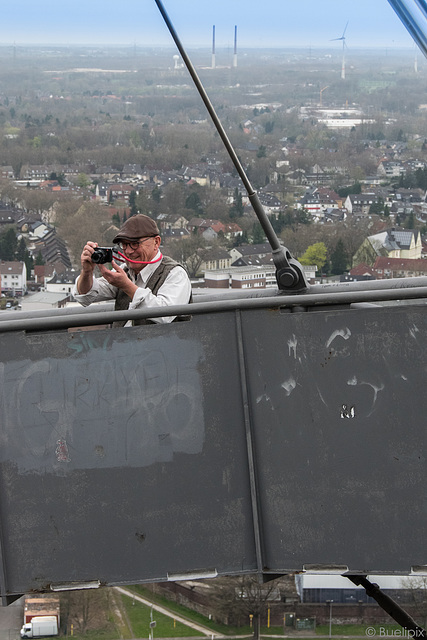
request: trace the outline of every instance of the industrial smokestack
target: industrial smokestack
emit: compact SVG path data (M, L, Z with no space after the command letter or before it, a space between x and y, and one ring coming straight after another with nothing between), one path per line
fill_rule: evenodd
M234 50L233 63L233 67L237 67L237 25L235 26L234 39Z
M216 64L215 63L215 25L213 25L213 29L212 46L212 69L215 69Z

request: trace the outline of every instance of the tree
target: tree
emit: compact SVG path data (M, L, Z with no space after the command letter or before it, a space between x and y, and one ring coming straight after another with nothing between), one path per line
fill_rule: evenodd
M31 273L34 267L34 260L32 256L30 254L27 249L25 251L24 260L26 267L28 276Z
M72 624L79 635L83 635L91 630L98 629L101 625L105 628L105 617L99 613L109 607L109 589L88 590L76 590L61 594L61 619L65 617L65 624L67 628Z
M58 212L57 222L62 238L67 242L74 264L78 263L82 249L88 240L96 241L101 246L108 246L111 242L116 232L116 228L111 226L111 218L108 208L96 202L91 201L81 202L78 210L71 215L62 215L62 212Z
M1 197L4 202L9 203L13 207L19 199L21 194L21 190L16 187L14 183L9 180L2 180L0 183L0 191ZM19 173L17 174L15 168L15 175L19 175Z
M181 212L185 208L186 188L183 182L171 182L164 187L164 196L162 200L162 212L173 214Z
M12 261L16 259L16 254L18 247L18 243L16 235L16 228L11 226L1 233L0 238L0 259L4 261Z
M40 249L39 251L34 262L34 264L39 266L45 264L45 262L42 255Z
M268 603L272 596L277 590L277 579L266 583L261 582L257 576L243 576L235 578L229 578L216 582L213 595L213 605L216 611L231 624L237 625L246 624L251 620L253 628L253 637L257 640L260 636L260 628L261 616L266 614L268 607Z
M260 223L256 221L253 225L252 230L252 244L261 244L265 242L265 235L262 227Z
M404 228L409 229L414 229L415 227L415 219L414 212L411 212L408 217L405 223Z
M77 186L84 189L88 187L91 183L90 178L84 173L79 173L77 177Z
M151 193L152 200L157 204L159 204L161 199L162 193L161 189L160 189L157 184L152 190Z
M411 603L414 613L413 617L422 625L426 628L427 624L427 577L423 576L402 578L402 588L406 591L409 596L409 602Z
M23 237L21 237L18 243L17 249L16 252L16 259L19 261L23 261L25 260L26 252L27 252L26 245L25 241Z
M298 224L310 225L313 221L311 216L309 212L303 207L300 209L296 209L294 213L295 222Z
M190 277L196 277L203 262L204 256L204 249L206 245L205 240L199 235L195 234L187 238L171 242L168 247L168 254L173 258L186 267Z
M149 198L145 189L140 189L139 193L136 197L135 202L138 212L146 215L150 215L150 204L151 202Z
M138 213L138 209L136 203L136 195L137 197L136 191L132 190L129 195L130 216L134 216Z
M34 211L46 222L50 223L50 215L53 210L52 208L54 204L56 196L52 193L39 189L27 189L22 198L28 211Z
M200 196L197 191L192 191L188 196L185 201L185 207L192 210L199 216L203 216L203 209Z
M327 261L327 248L323 242L319 242L309 246L303 255L299 259L302 265L316 265L318 271L321 271L323 267Z
M50 180L56 180L60 186L65 186L66 182L65 174L62 172L58 174L55 172L51 172L50 176L49 177Z
M242 199L242 196L237 187L236 187L234 191L234 195L233 202L229 210L229 216L231 219L243 216L244 210Z
M344 243L341 237L337 242L334 249L331 253L331 270L332 274L337 275L343 274L346 270L348 265L347 260L347 256Z
M343 198L346 198L348 195L353 194L360 194L361 192L361 185L357 180L354 184L348 187L341 188L337 190L338 195Z

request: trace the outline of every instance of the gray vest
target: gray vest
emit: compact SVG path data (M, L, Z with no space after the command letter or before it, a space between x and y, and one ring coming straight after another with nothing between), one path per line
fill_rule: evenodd
M171 258L167 256L163 256L159 266L150 277L147 282L146 287L150 289L154 295L156 295L172 269L177 266L184 268ZM118 289L115 302L115 310L128 310L131 299L125 292L120 289ZM132 321L132 325L139 325L154 324L152 320L148 319L140 319ZM127 321L116 321L111 325L114 327L123 327ZM190 316L181 316L174 319L174 321L190 320ZM129 273L128 267L124 267L124 270Z

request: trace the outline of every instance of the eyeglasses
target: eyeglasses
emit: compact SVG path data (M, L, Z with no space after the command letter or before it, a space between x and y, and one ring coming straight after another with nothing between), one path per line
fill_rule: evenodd
M152 239L155 236L151 236L151 237L144 238L138 241L130 242L119 241L118 246L124 251L129 247L133 250L137 250L140 245L145 243L148 240Z

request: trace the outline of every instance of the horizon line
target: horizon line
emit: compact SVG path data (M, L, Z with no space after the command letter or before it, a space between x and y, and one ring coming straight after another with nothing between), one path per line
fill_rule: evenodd
M176 50L174 44L157 43L143 44L124 42L44 42L17 41L0 43L0 48L10 47L15 48L32 46L33 47L110 47L145 48L163 48ZM269 50L310 49L331 51L332 49L326 45L314 44L309 43L304 45L297 44L281 45L277 44L261 45L240 45L239 50ZM406 44L387 43L375 45L365 45L361 44L357 45L352 44L352 50L375 50L387 48L391 50L395 49L413 51L415 46ZM186 44L188 48L196 49L211 50L211 46L206 44ZM218 47L216 45L216 50L228 51L232 48L229 44ZM333 50L334 53L341 54L340 52Z

